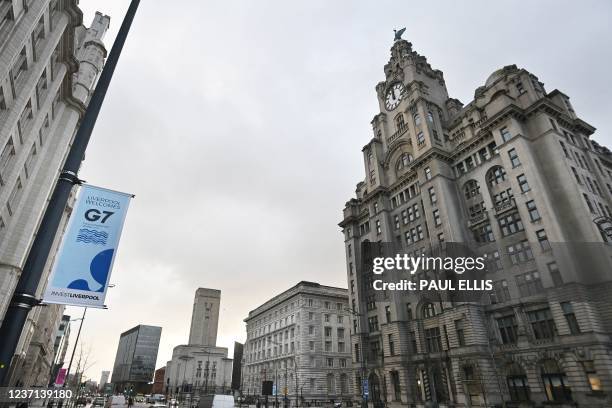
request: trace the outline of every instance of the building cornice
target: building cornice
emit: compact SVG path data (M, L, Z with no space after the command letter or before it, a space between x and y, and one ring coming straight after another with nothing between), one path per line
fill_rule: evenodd
M307 294L319 296L340 297L348 299L348 289L323 285L315 282L302 281L285 291L275 296L255 309L249 312L249 316L242 321L247 322L265 313L269 310L290 299L301 294ZM333 291L330 293L322 292L322 290L328 290Z

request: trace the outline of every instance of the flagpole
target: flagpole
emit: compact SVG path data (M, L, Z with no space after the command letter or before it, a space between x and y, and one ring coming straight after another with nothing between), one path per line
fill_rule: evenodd
M120 55L139 4L140 0L132 0L113 45L78 130L72 144L56 185L52 194L29 252L0 329L0 385L8 386L8 374L20 337L29 313L32 308L40 304L40 300L36 296L51 249L62 219L64 211L74 185L79 184L78 172L98 116Z

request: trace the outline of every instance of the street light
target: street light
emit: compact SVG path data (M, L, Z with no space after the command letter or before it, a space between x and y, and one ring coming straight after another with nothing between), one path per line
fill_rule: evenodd
M207 355L207 361L205 369L205 390L204 392L206 396L208 393L208 383L210 368L210 356L211 352L208 350L204 351ZM215 388L216 390L216 385Z
M295 355L295 348L294 350L294 354L289 357L293 359L294 373L295 371L296 391L295 389L296 397L296 407L299 406L298 397L298 389L297 391L298 382L297 359ZM287 385L288 377L288 368L285 362L285 396L287 399L288 389L288 383ZM276 369L276 387L275 404L278 405L277 397L278 391L278 374ZM281 348L282 351L282 345L272 340L267 341ZM276 362L274 366L276 367Z
M362 390L361 394L362 400L362 408L368 408L368 395L364 393L363 385L367 380L366 355L364 348L364 344L363 333L364 332L360 331L359 336L359 340L360 350L361 356L361 369L362 373L361 382L362 382L361 386ZM364 316L351 308L346 307L344 310L350 313L355 316L360 318Z

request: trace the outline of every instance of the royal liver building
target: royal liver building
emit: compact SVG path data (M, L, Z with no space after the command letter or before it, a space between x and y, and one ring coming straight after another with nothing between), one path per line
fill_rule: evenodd
M356 397L376 406L442 407L507 406L612 407L612 375L611 339L612 327L612 252L608 246L612 201L612 152L590 139L596 129L578 117L567 96L560 91L547 92L535 75L512 64L492 73L467 106L448 96L442 72L432 68L425 58L412 49L412 44L396 36L389 62L384 66L385 79L375 87L381 111L372 119L373 137L362 149L366 179L357 184L356 197L347 201L341 225L345 239L348 286L353 316L351 336ZM367 243L388 242L402 252L415 255L431 252L457 242L467 244L477 255L487 256L487 276L494 288L469 301L456 301L447 297L436 298L409 291L375 292L372 271L364 252ZM367 392L361 388L367 379Z

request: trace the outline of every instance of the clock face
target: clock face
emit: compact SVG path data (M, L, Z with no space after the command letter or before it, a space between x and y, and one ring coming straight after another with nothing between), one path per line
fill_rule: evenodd
M395 83L387 92L385 98L385 105L386 109L390 111L394 109L398 106L400 102L403 97L404 91L405 90L403 84L399 83Z

